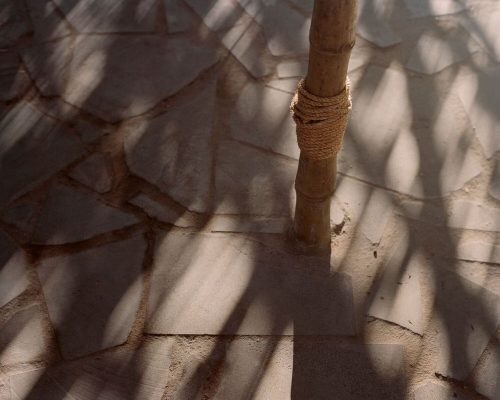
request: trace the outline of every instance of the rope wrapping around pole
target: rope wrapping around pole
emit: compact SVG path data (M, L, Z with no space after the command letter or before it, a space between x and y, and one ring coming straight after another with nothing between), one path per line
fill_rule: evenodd
M313 160L321 160L330 158L339 152L341 148L344 134L347 126L349 114L352 108L352 103L350 93L350 83L347 77L344 89L338 94L332 97L321 97L311 94L305 87L303 78L299 83L297 89L290 106L290 110L293 118L296 124L297 142L300 149L306 156Z

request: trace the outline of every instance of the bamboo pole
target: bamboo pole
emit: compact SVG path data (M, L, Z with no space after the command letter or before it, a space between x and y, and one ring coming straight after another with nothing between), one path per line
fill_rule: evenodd
M348 64L351 51L355 41L356 0L315 0L309 38L310 44L310 49L308 71L305 81L305 88L311 93L317 96L324 97L334 96L341 92L345 86ZM297 196L294 223L294 232L296 240L308 250L329 250L331 234L330 219L330 203L335 189L336 173L336 155L324 160L313 160L301 153L295 183L295 188Z

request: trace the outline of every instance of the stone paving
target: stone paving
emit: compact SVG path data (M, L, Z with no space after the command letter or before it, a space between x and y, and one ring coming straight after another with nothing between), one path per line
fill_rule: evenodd
M297 81L307 72L308 32L314 0L130 0L118 2L94 0L0 0L0 400L156 400L282 400L293 399L386 400L500 399L500 38L500 3L496 0L359 0L358 36L349 67L354 107L342 152L339 156L337 190L331 206L332 248L330 258L298 254L286 239L295 200L293 185L299 154L288 106Z

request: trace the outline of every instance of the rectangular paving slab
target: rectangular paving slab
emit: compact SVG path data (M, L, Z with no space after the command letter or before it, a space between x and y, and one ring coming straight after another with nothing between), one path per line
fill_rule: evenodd
M158 238L155 254L146 327L146 332L154 334L240 334L255 335L284 334L307 335L354 335L355 331L350 278L343 274L330 275L306 273L311 264L318 266L316 261L272 250L238 235L208 234L188 234L171 232Z

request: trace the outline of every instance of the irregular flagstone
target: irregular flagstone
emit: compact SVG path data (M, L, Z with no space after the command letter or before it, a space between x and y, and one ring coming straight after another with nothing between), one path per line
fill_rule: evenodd
M66 22L59 15L53 2L48 0L27 0L27 5L34 30L34 39L38 42L55 39L70 35L71 31L68 27Z
M83 184L95 190L100 193L104 193L110 191L112 187L113 181L111 160L105 154L99 153L94 153L70 171L69 176Z
M6 208L0 215L0 219L8 224L26 232L32 232L33 229L36 222L36 217L37 203L30 201L23 201L16 204L11 207Z
M359 12L357 24L357 31L360 36L378 46L383 48L395 45L401 42L401 38L395 33L385 21L387 17L390 4L387 0L362 0L359 5Z
M121 210L102 203L97 195L80 192L68 186L54 185L51 189L35 229L32 241L38 244L49 244L54 245L82 241L103 233L115 230L138 223L138 219L134 216Z
M105 39L101 36L80 37L75 44L75 49L71 65L73 69L63 96L67 101L96 115L107 121L113 122L145 112L162 100L175 93L194 80L203 71L214 65L218 59L215 49L209 46L184 37L167 38L161 37L109 37ZM174 61L172 54L176 55Z
M262 61L262 57L266 46L264 38L258 26L255 25L250 18L246 18L241 8L236 3L231 0L185 0L189 5L199 16L208 27L217 34L222 43L232 54L255 78L259 78L268 74L272 71L269 65Z
M460 21L464 27L478 43L480 43L491 55L496 62L500 62L500 38L498 34L498 26L500 23L500 7L497 2L493 2L489 5L485 5L478 7L471 13L462 14Z
M37 270L41 282L51 321L56 331L62 354L66 358L73 358L122 344L126 341L135 319L139 306L142 290L142 265L146 247L145 239L141 236L137 236L130 239L105 245L76 253L52 257L42 261Z
M252 232L269 233L285 233L289 223L289 218L253 217L231 215L226 215L216 214L218 215L213 215L206 228L212 232L233 232L248 233Z
M495 163L495 167L492 175L488 189L489 194L496 199L500 201L500 161L499 161Z
M39 306L33 306L29 308L16 313L0 327L0 365L11 365L45 359L48 355L47 347L48 343L44 317Z
M176 33L185 32L193 29L195 25L191 17L184 7L180 0L164 0L167 24L167 29L169 33Z
M145 194L141 193L140 194L131 199L129 202L134 205L141 208L151 217L170 224L180 227L191 227L195 226L192 220L173 208L164 203L160 203Z
M314 0L291 0L292 3L297 6L303 9L308 12L313 12Z
M77 139L65 131L63 127L45 116L28 103L22 102L5 112L0 119L0 131L2 135L0 139L0 158L1 162L0 179L2 186L0 193L0 206L26 193L82 155L85 150Z
M482 287L500 296L500 272L497 265L476 262L460 261L459 262L455 262L449 265L449 269Z
M309 38L310 18L306 17L299 12L292 8L284 2L270 2L263 0L237 0L243 8L244 6L246 12L251 15L262 28L264 34L267 40L267 45L271 53L275 56L295 55L308 53L309 45Z
M9 101L22 95L30 85L29 78L21 68L17 54L13 52L0 52L0 101Z
M85 110L109 122L114 122L143 113L164 99L174 94L194 80L203 71L214 65L218 59L214 48L185 37L165 37L142 36L79 36L70 47L70 38L24 49L22 54L29 70L43 94L50 96L61 96L72 105ZM172 53L177 56L172 60Z
M454 14L462 11L468 8L464 0L405 0L406 6L411 13L413 17L417 18L420 17L426 17L430 16L435 17L445 15Z
M308 62L307 60L300 60L298 61L284 61L278 64L277 69L277 74L279 78L301 77L306 75L307 72Z
M116 3L110 0L54 0L54 2L62 11L73 27L74 27L81 33L98 33L121 32L153 32L155 29L155 23L157 7L155 0L132 0Z
M14 394L21 399L27 398L28 394L38 399L65 399L92 400L96 399L117 400L132 400L137 399L160 400L164 391L172 360L170 340L148 341L136 349L121 349L71 362L64 362L46 369L38 369L9 376L9 383Z
M497 67L490 67L462 75L458 81L455 90L458 94L470 119L472 125L485 153L487 158L491 158L495 152L500 151L499 129L500 123L500 116L498 112L498 104L500 104L500 93L496 87L497 83L500 79L500 72Z
M215 185L216 189L214 212L222 214L251 214L263 216L290 216L290 209L294 195L293 186L297 165L295 161L284 160L270 154L262 152L241 144L231 141L224 141L218 147Z
M210 207L210 179L212 160L212 125L215 112L215 82L210 82L198 95L183 103L174 106L165 113L143 124L128 134L124 142L127 164L132 172L155 185L163 192L169 195L190 210L203 213L208 211Z
M351 283L349 277L343 274L315 276L301 272L296 268L302 263L308 264L318 262L267 249L240 236L213 234L188 234L171 232L159 238L155 254L146 328L146 332L154 334L209 334L276 335L290 334L301 335L354 335L356 331L353 312Z
M421 257L417 254L413 253L408 258L409 246L409 240L406 236L400 242L391 257L385 264L383 268L383 273L369 305L368 312L369 315L391 322L406 328L419 335L423 335L424 329L422 317L422 302L420 284Z
M453 273L442 273L439 280L436 284L436 299L432 324L437 334L437 342L439 350L436 371L444 376L463 381L473 369L500 323L500 297L481 286L474 283Z
M479 368L474 373L475 377L474 382L476 391L490 399L496 399L500 398L500 345L498 341L489 346Z
M299 158L299 149L297 145L295 130L295 125L290 115L289 108L292 96L281 91L266 87L256 83L248 82L241 92L235 104L235 109L230 114L230 122L231 136L236 139L297 159Z
M437 225L444 225L452 228L491 231L496 232L500 231L500 211L496 208L485 206L475 201L461 200L454 200L449 205L446 210L444 209L415 202L403 202L397 212L402 215L410 218L419 220Z
M343 344L321 341L308 341L300 339L294 343L292 398L325 400L331 399L334 392L335 399L342 400L384 399L399 400L405 398L405 377L404 350L403 346L396 344L369 344L365 345L353 344Z
M293 95L295 92L300 79L298 78L288 78L284 79L274 79L268 82L266 85L268 87L282 91Z
M464 260L471 261L476 261L490 263L495 263L500 264L500 245L495 245L491 243L487 243L478 241L471 241L460 244L457 248L457 258Z
M12 400L11 397L11 393L10 388L6 385L5 381L1 378L0 379L0 400Z
M425 33L420 36L406 65L409 70L426 74L434 74L454 64L462 61L466 59L472 54L479 50L479 46L475 43L462 37L457 38L456 35L439 36L431 33Z
M24 253L7 235L0 231L0 307L6 304L24 291L27 287L29 283L26 274L27 259Z
M265 59L266 55L266 46L265 39L259 27L249 18L242 17L234 26L227 30L220 31L216 32L221 42L231 53L246 69L254 78L260 78L271 73L273 69Z
M366 72L354 91L356 106L353 110L339 161L339 170L346 174L375 184L420 198L439 197L461 188L470 180L481 173L481 164L470 151L472 139L458 100L453 95L443 99L438 95L430 82L411 78L398 70L370 67ZM372 135L375 130L378 134Z
M348 214L351 221L356 229L361 232L373 243L379 243L382 237L386 223L391 214L393 206L392 200L387 192L346 177L342 177L336 188L334 196L335 202L332 203L332 215L334 218L339 211L338 204L348 210ZM334 222L341 222L342 218Z
M445 384L443 382L437 383L429 382L425 384L420 386L415 390L414 395L414 400L450 400L454 399L461 400L473 400L476 398L464 393L457 387Z
M29 73L39 90L46 96L58 96L62 94L64 90L66 82L70 79L72 48L74 40L70 38L64 38L56 41L40 44L20 49L20 53Z
M14 45L17 40L22 36L26 34L30 31L29 25L24 10L23 3L15 0L4 0L1 2L0 19L0 48L8 47Z

